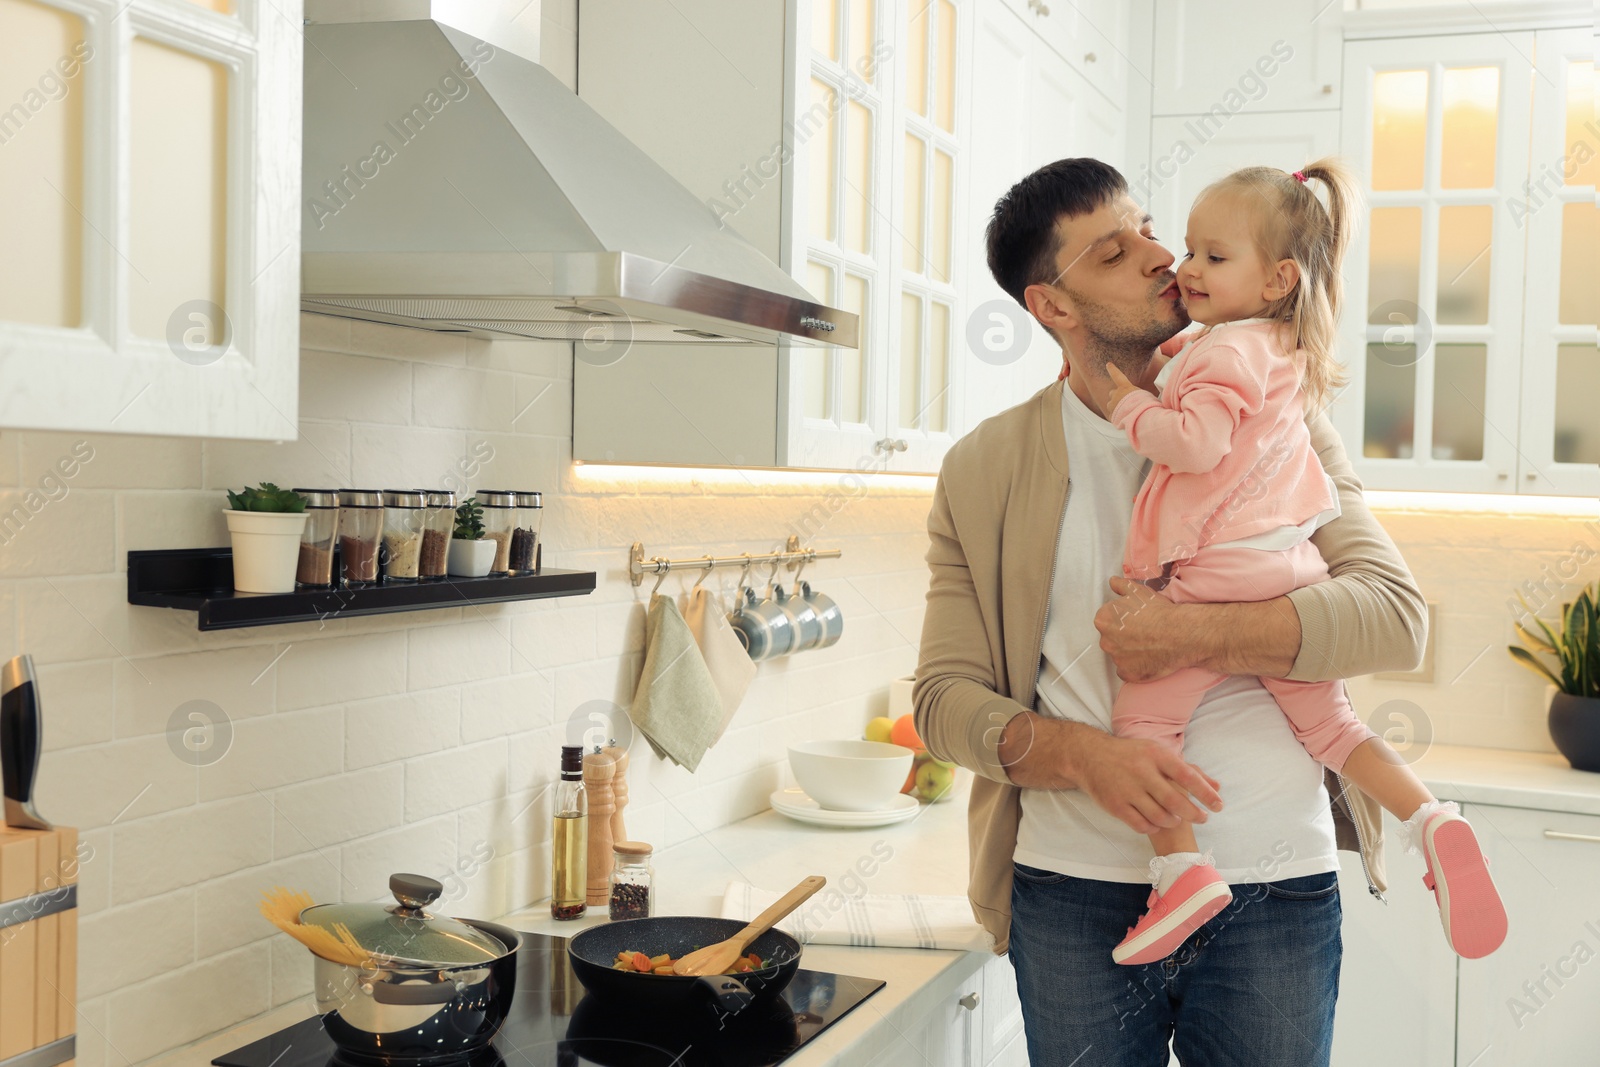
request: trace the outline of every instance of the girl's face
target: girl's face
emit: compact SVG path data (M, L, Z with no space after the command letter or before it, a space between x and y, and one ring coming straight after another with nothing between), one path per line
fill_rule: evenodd
M1263 315L1273 298L1272 287L1279 271L1265 262L1251 235L1251 212L1264 206L1223 191L1204 197L1195 205L1188 220L1185 241L1187 252L1176 272L1181 298L1191 318L1209 326Z

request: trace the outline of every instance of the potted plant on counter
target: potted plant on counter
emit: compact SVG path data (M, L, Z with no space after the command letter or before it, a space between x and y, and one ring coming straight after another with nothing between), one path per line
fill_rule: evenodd
M487 575L495 558L496 542L485 537L482 510L474 498L469 497L456 508L456 520L448 555L447 570L449 575L461 577L483 577Z
M1575 769L1600 772L1600 580L1592 589L1585 586L1575 602L1562 605L1561 616L1554 628L1534 614L1524 598L1518 595L1540 633L1533 633L1518 622L1514 628L1528 648L1509 646L1511 656L1555 686L1548 713L1549 730L1556 747ZM1548 667L1539 654L1555 657L1560 674Z
M293 592L301 538L307 519L305 498L291 490L281 489L268 481L257 486L238 493L227 491L229 507L225 512L232 547L235 591L278 593Z

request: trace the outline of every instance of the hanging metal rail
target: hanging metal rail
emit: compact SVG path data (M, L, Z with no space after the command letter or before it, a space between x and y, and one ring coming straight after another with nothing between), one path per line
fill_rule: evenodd
M634 542L630 552L630 573L633 586L640 586L646 574L664 575L673 570L709 570L726 567L744 567L765 564L782 564L790 570L819 559L836 559L842 557L842 549L800 549L798 536L790 536L783 551L759 554L744 553L739 555L719 557L713 556L675 560L662 557L645 558L642 543Z

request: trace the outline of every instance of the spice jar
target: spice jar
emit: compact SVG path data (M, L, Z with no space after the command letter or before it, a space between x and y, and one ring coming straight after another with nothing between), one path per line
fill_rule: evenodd
M293 489L307 501L305 510L308 517L301 536L295 583L298 588L327 588L336 584L333 570L334 542L338 532L339 498L337 491L330 489Z
M542 515L542 494L538 492L522 492L517 494L516 524L513 531L509 559L509 568L512 573L532 574L538 571L538 544Z
M655 893L650 858L653 851L652 846L644 842L620 841L613 844L614 864L610 879L610 917L612 921L649 917L655 911Z
M427 493L419 577L426 579L440 579L446 576L448 555L455 520L456 496L452 491L431 491Z
M384 512L383 535L380 559L385 580L407 582L418 580L425 513L426 494L416 490L385 490L383 494Z
M496 547L494 560L490 568L490 574L510 574L510 554L512 539L516 523L517 494L510 491L481 490L476 494L477 500L482 509L485 537L495 542Z
M378 579L379 548L383 525L382 495L376 490L340 489L339 494L339 543L341 578L346 585L375 584Z

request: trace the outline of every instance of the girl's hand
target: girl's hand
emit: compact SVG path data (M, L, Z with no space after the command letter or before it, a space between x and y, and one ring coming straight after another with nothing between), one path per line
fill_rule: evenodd
M1106 363L1106 370L1111 382L1111 388L1104 402L1104 413L1108 419L1124 398L1136 392L1145 391L1129 380L1116 364Z

